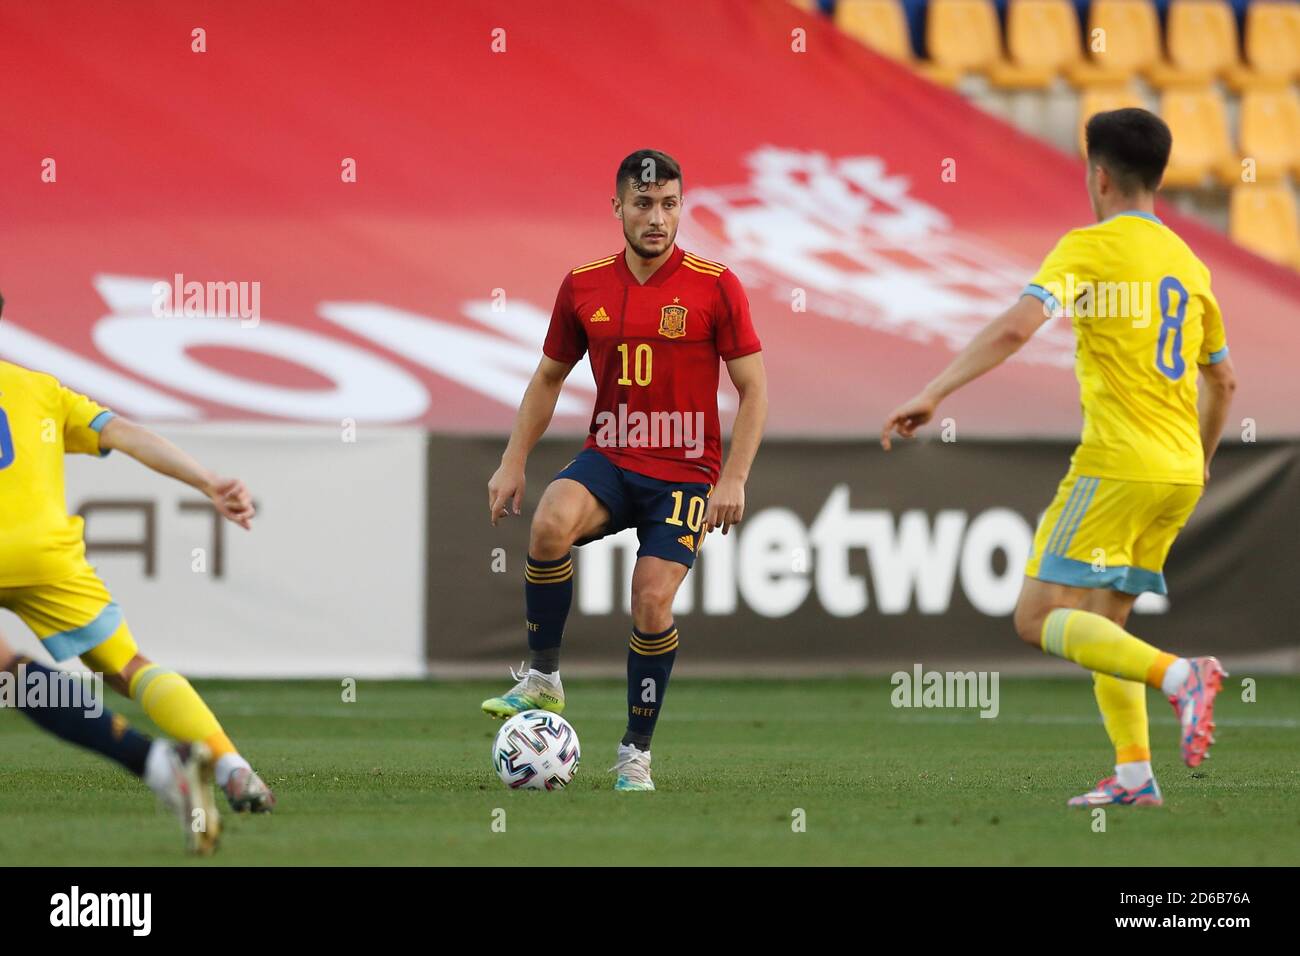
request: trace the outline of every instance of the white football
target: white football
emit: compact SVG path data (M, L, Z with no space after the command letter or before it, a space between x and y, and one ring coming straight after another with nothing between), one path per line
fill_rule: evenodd
M513 789L531 789L554 790L563 788L574 778L580 759L580 747L578 737L572 726L562 716L541 710L528 710L509 718L501 728L494 742L492 754L493 765L503 783Z

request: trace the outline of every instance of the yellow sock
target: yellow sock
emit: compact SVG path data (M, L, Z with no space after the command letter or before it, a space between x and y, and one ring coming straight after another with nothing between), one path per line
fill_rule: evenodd
M1146 685L1135 681L1124 680L1102 673L1094 673L1094 693L1103 717L1105 728L1115 748L1117 764L1150 760L1149 729L1146 702Z
M212 712L186 679L177 673L164 670L157 664L151 664L134 673L129 686L130 696L139 702L147 714L164 733L182 742L205 741L212 749L215 758L237 751Z
M1083 610L1059 608L1050 612L1045 619L1041 641L1042 649L1047 653L1073 661L1090 670L1159 688L1166 670L1177 658L1173 655L1165 653L1132 635L1104 616Z

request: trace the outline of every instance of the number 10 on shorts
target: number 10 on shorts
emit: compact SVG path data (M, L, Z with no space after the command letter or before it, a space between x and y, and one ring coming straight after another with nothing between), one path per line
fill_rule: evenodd
M704 498L694 495L690 500L685 524L691 532L699 533L706 511L706 502ZM680 490L675 490L671 493L675 501L673 515L667 519L666 523L676 526L683 526L684 522L680 519L684 502L684 492Z

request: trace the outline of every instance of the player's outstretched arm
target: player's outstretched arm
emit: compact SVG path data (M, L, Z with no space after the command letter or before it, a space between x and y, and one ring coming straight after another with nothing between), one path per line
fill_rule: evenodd
M1231 358L1225 358L1220 362L1199 366L1205 385L1201 390L1199 412L1201 437L1205 462L1204 478L1208 482L1210 475L1210 463L1218 447L1227 419L1229 409L1237 384L1237 380Z
M767 380L762 354L758 352L726 362L729 376L739 395L739 406L732 433L729 453L717 485L710 496L704 524L705 534L718 526L725 535L731 526L742 520L745 507L745 486L762 438L768 410Z
M222 477L204 467L190 455L163 437L132 421L116 415L100 431L100 449L119 450L157 472L185 483L205 494L221 515L248 530L255 513L250 493L241 480Z
M525 391L501 465L491 477L488 486L491 523L495 526L500 518L513 514L520 515L525 488L525 469L528 456L549 425L564 382L576 363L562 363L543 356Z
M1050 316L1042 302L1031 296L1022 296L1014 305L992 321L954 358L946 368L917 395L891 412L883 425L880 441L886 451L891 449L891 434L896 431L901 437L912 438L919 427L931 419L941 401L961 387L996 367L1021 348Z

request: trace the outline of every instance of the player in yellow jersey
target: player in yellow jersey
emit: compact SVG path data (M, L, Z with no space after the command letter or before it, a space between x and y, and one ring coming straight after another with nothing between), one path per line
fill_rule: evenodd
M888 415L881 441L888 451L892 432L911 438L947 395L1008 359L1052 314L1068 314L1077 338L1076 366L1084 417L1082 436L1068 472L1037 530L1013 622L1023 641L1094 672L1094 692L1116 753L1116 773L1069 803L1081 807L1111 804L1159 805L1163 800L1151 770L1145 686L1157 687L1173 704L1180 721L1182 757L1188 766L1199 766L1213 742L1213 701L1226 673L1214 657L1183 659L1147 644L1124 629L1135 600L1143 592L1167 593L1162 568L1170 547L1197 503L1224 426L1235 382L1220 311L1210 288L1209 272L1184 243L1153 214L1154 198L1170 154L1171 134L1161 119L1140 108L1098 113L1087 122L1087 188L1098 224L1068 232L1051 252L1018 302L986 327L923 391ZM1198 394L1197 371L1206 385Z
M241 480L219 477L164 438L70 390L50 376L0 360L0 606L14 612L39 637L45 650L58 662L78 657L117 691L137 701L163 732L183 743L205 743L215 760L215 776L235 811L268 812L275 804L275 796L239 753L207 705L185 678L142 656L122 612L85 557L82 519L66 513L63 455L71 452L104 456L116 448L157 472L182 481L204 493L222 516L248 529L254 514L250 494Z

